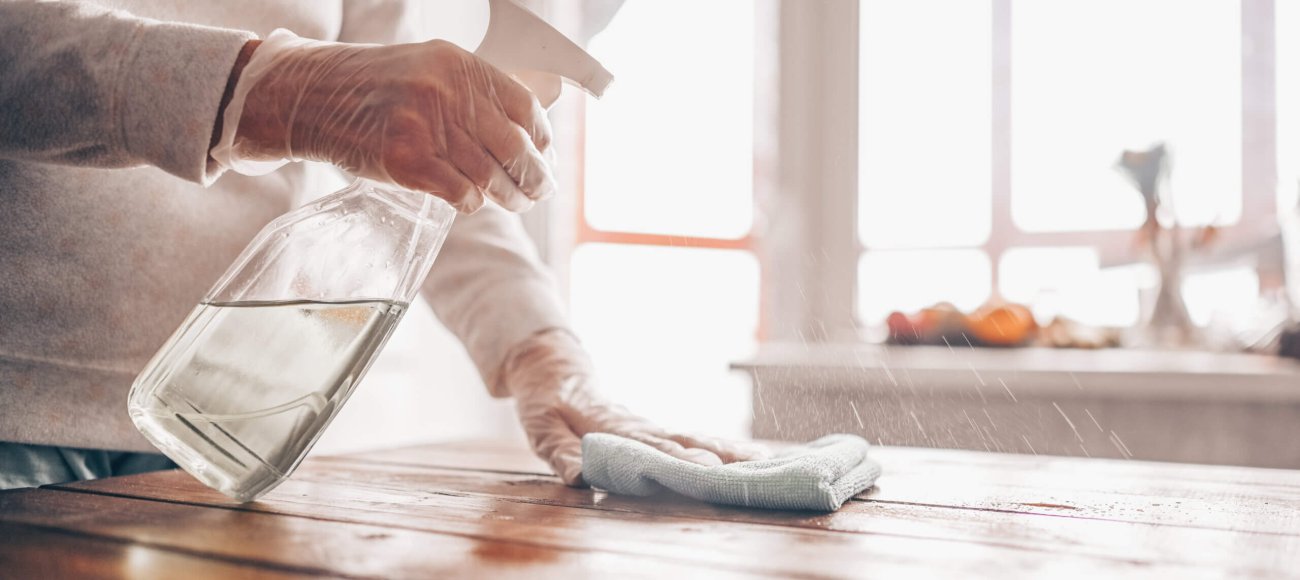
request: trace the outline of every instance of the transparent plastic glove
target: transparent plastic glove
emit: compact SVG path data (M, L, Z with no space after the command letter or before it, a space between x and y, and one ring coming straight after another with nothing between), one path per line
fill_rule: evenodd
M589 357L571 334L561 330L554 330L536 335L514 350L507 360L500 378L516 401L517 411L532 448L570 486L582 485L581 437L590 432L611 433L640 441L678 458L705 465L715 465L765 457L769 454L763 447L752 443L733 442L668 431L603 398L595 387Z
M516 80L472 54L444 41L385 46L325 42L302 39L285 30L276 30L257 48L240 76L225 114L221 141L211 151L215 162L244 174L264 173L291 159L330 162L356 175L389 182L414 190L432 193L464 212L476 211L488 197L508 210L519 211L554 193L556 186L547 161L552 135L545 112L529 90Z

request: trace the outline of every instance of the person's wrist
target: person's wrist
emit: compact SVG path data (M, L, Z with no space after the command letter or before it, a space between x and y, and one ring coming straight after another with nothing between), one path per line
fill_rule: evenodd
M257 57L248 71L251 76L243 80L250 85L237 89L243 94L242 113L234 136L245 158L260 160L296 159L329 162L353 170L345 165L349 159L338 158L340 151L349 151L350 147L338 145L350 142L356 135L348 133L347 115L365 104L366 93L358 93L353 86L339 83L357 70L344 66L356 52L382 47L366 45L298 39L296 43L278 44L274 53Z
M576 376L587 380L593 373L590 359L574 334L566 328L549 328L531 335L511 350L503 364L499 376L506 393L517 398L547 386L555 384Z
M233 96L235 89L244 69L261 43L260 39L251 39L244 44L237 56L230 73L219 104L209 145L209 150L220 142L224 125L225 112Z
M243 156L249 159L260 160L280 159L288 156L289 135L291 130L281 109L273 98L276 91L260 91L254 88L247 95L235 134L235 139Z

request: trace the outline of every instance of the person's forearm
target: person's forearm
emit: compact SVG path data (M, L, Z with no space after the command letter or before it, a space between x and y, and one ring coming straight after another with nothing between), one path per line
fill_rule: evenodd
M213 120L232 64L251 33L151 20L81 2L0 2L0 85L0 158L99 167L151 165L192 181L208 180L207 153Z
M492 395L502 397L509 395L499 375L508 352L540 331L552 328L567 328L567 321L559 294L552 278L539 259L531 241L526 235L518 217L491 207L474 215L458 217L423 288L423 293L444 325L462 342Z

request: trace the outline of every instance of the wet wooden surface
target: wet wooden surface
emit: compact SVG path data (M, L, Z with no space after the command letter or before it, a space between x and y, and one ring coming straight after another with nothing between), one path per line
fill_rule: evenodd
M172 471L0 493L0 577L413 577L672 577L989 577L1076 575L1266 578L1300 576L1300 472L1293 471L895 448L873 449L885 472L877 486L832 514L763 511L711 506L676 497L626 498L562 486L539 461L517 446L488 442L431 445L308 460L290 480L258 502L239 505L206 488L182 472Z

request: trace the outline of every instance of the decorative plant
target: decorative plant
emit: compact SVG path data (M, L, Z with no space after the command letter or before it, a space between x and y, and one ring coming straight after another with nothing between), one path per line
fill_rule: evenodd
M1189 344L1196 341L1197 333L1188 313L1181 291L1183 268L1186 253L1211 243L1216 233L1212 225L1198 230L1190 242L1186 241L1183 230L1175 215L1172 198L1168 190L1168 178L1170 170L1170 158L1165 144L1160 143L1145 151L1123 151L1116 165L1117 169L1130 180L1143 198L1147 215L1144 223L1138 234L1137 243L1146 249L1159 274L1159 287L1153 307L1146 322L1159 342ZM1161 224L1161 214L1167 216L1167 225Z

